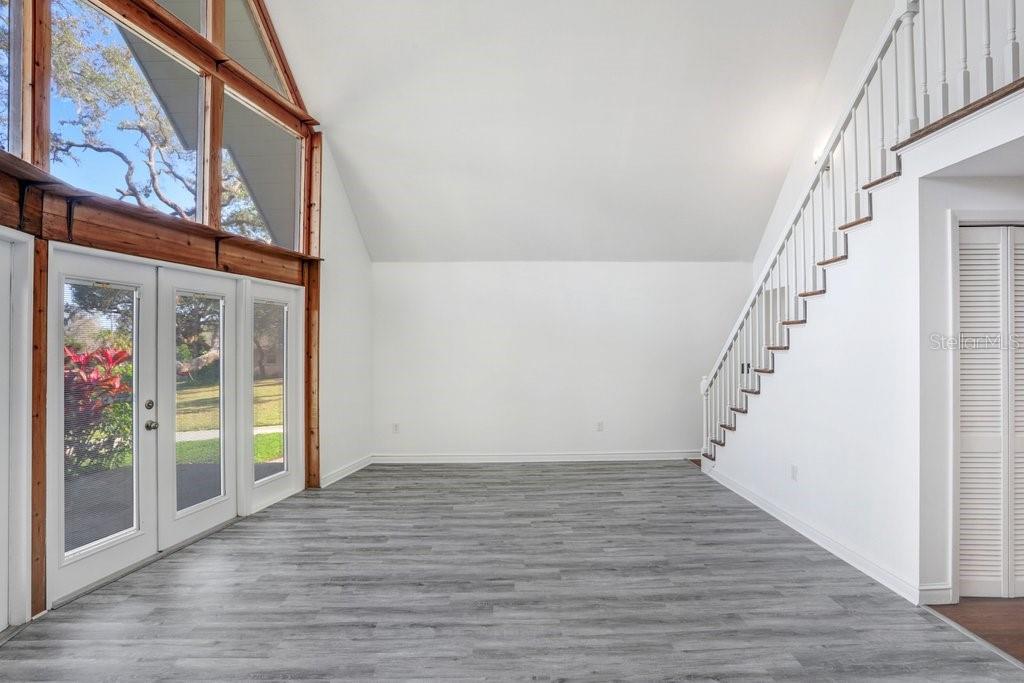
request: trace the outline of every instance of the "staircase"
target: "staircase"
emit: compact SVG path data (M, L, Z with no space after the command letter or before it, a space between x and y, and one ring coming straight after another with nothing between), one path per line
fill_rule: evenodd
M847 112L826 144L810 187L767 262L709 374L702 380L703 410L703 458L714 461L726 445L728 433L738 429L738 417L753 409L765 378L775 373L775 353L791 353L791 343L807 320L809 301L827 295L827 269L850 258L849 235L856 228L868 228L872 219L872 191L899 178L901 149L1024 88L1019 44L1016 37L1016 0L898 0L896 10ZM1002 6L1002 16L993 18L992 5ZM992 36L1005 36L993 52ZM950 109L951 96L959 106Z

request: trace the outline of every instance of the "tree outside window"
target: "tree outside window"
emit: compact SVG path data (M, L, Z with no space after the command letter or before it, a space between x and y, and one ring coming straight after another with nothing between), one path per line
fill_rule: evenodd
M51 172L75 186L184 219L196 220L199 195L198 152L201 126L202 78L82 0L52 0ZM272 239L253 196L237 167L228 156L224 161L223 203L236 208L225 215L224 229L264 241ZM244 226L233 226L231 217L237 215Z

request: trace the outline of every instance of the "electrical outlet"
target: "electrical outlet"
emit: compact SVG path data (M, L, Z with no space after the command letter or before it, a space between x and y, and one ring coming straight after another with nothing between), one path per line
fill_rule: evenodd
M400 424L398 423L393 423L392 426L392 434L396 434L396 435L400 433Z
M793 464L791 467L790 476L793 481L797 481L798 477L798 470L797 465Z
M595 426L595 431L598 432L603 432L605 427L605 425L604 421L598 421Z

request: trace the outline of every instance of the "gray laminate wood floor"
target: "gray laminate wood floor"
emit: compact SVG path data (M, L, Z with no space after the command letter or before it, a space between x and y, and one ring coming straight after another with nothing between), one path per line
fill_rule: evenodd
M13 679L185 678L190 679L550 679L833 680L1024 680L1023 672L926 612L904 601L703 475L689 463L643 463L372 466L324 490L300 494L47 615L0 648L0 676Z

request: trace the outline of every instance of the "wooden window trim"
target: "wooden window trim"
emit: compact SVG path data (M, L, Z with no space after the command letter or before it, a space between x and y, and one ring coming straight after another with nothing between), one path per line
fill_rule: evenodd
M303 156L299 167L297 224L299 249L309 254L310 196L320 196L310 183L319 182L319 173L314 178L312 156L319 147L308 142L317 123L304 109L292 75L263 0L248 0L258 27L265 39L274 64L296 101L290 100L253 75L224 52L224 0L207 0L205 26L211 37L204 36L153 0L83 0L98 8L198 71L204 82L205 97L201 138L201 176L200 217L210 228L219 229L220 193L220 157L223 138L223 104L226 91L293 135L300 141ZM49 116L50 98L51 0L23 0L23 69L22 146L24 158L44 171L49 169Z

